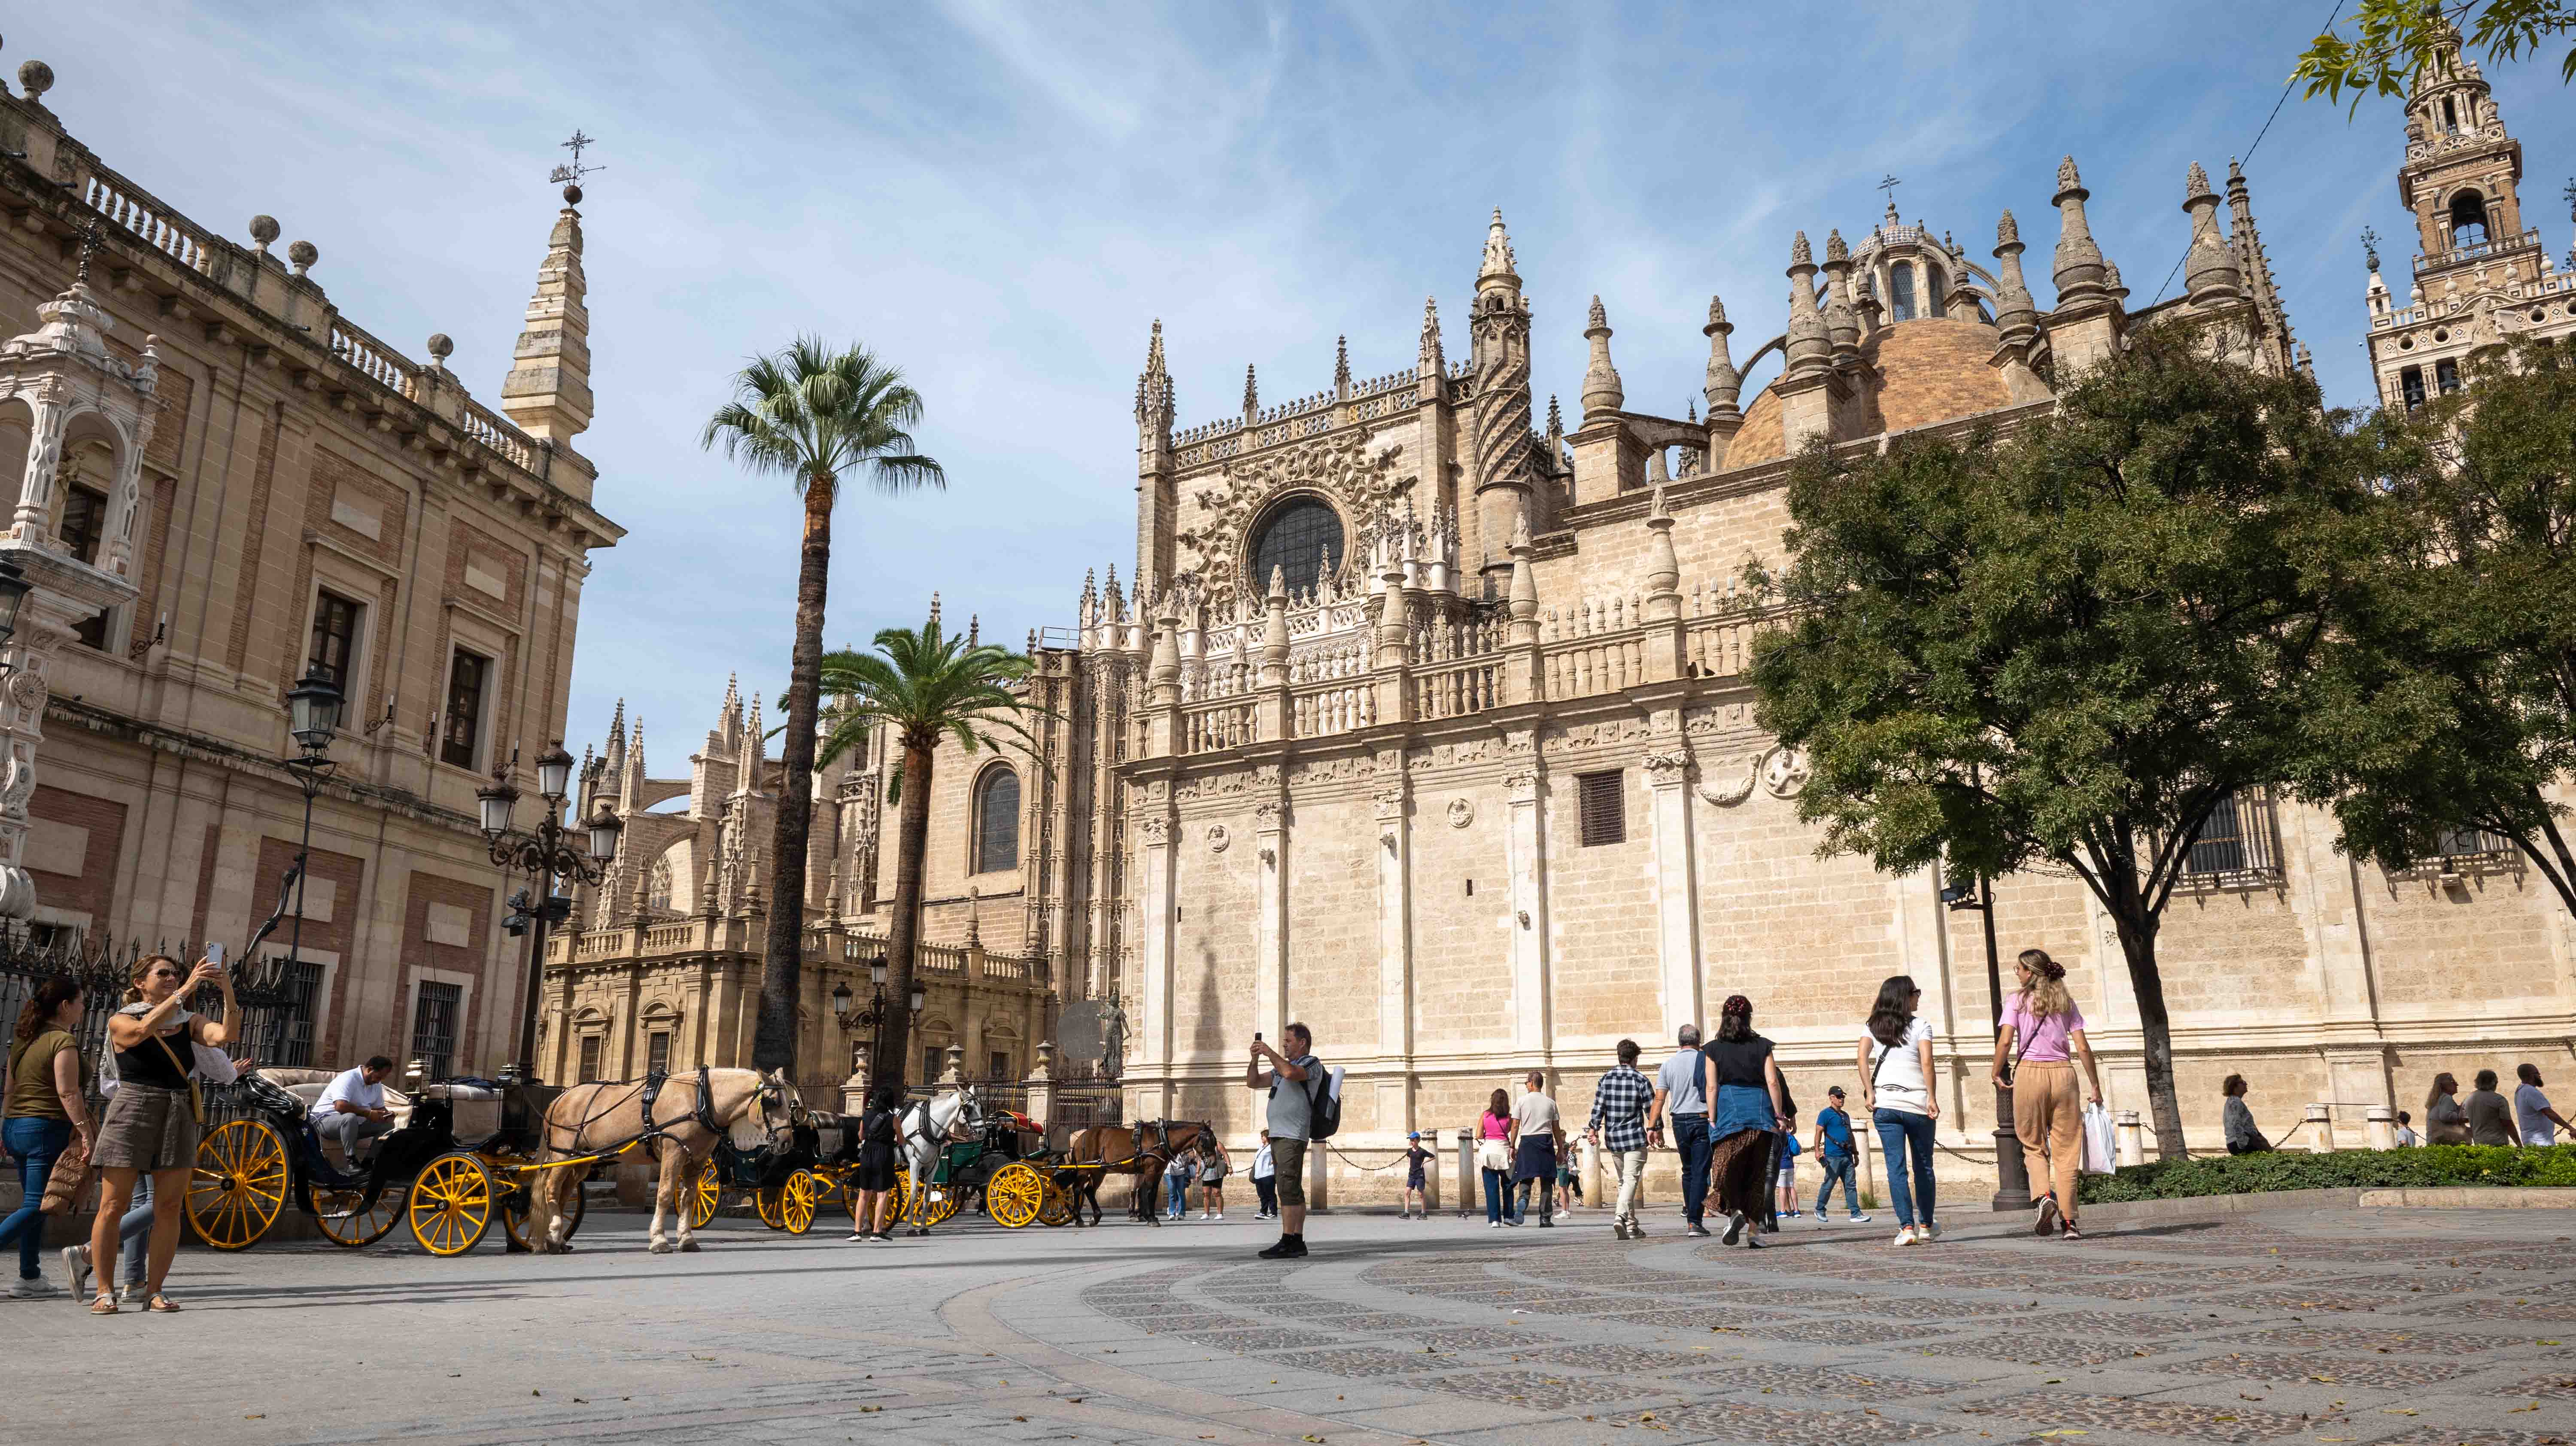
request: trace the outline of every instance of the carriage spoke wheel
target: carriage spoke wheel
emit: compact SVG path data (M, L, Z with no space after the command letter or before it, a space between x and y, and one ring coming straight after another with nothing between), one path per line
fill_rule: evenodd
M533 1250L537 1242L530 1236L528 1224L536 1191L543 1187L548 1174L561 1172L517 1171L509 1167L526 1162L513 1159L500 1161L495 1172L502 1179L497 1188L502 1197L501 1223L511 1243L519 1248ZM563 1237L568 1241L579 1228L586 1214L586 1189L577 1179L568 1187L569 1199L563 1207L570 1221ZM562 1170L582 1174L588 1173L584 1166L564 1166Z
M889 1194L890 1202L886 1218L889 1222L904 1220L911 1200L911 1185L907 1167L898 1166ZM855 1221L861 1228L865 1228L872 1222L858 1221L858 1192L854 1188L846 1194L845 1202Z
M401 1218L403 1191L391 1184L379 1191L372 1205L367 1204L365 1186L344 1190L315 1186L308 1192L316 1225L325 1238L342 1247L357 1248L375 1243L389 1233Z
M790 1235L802 1235L810 1229L816 1212L828 1189L827 1184L810 1170L800 1169L791 1174L780 1191L780 1205L784 1228Z
M1033 1166L1022 1160L1003 1166L988 1178L983 1191L985 1211L992 1220L1008 1229L1019 1229L1037 1221L1044 1210L1049 1188L1045 1177Z
M456 1151L437 1157L424 1167L410 1190L407 1207L408 1223L417 1242L429 1253L441 1256L462 1255L480 1242L492 1223L496 1202L492 1181L479 1158L470 1152Z
M289 1177L284 1142L275 1129L263 1121L240 1119L223 1124L200 1140L186 1197L186 1213L198 1236L214 1249L240 1251L257 1242L275 1222L287 1196Z
M753 1192L756 1214L765 1226L774 1231L788 1229L784 1206L784 1185L777 1187L759 1187Z
M686 1186L684 1203L692 1230L704 1229L718 1213L721 1201L721 1187L715 1162L711 1159L703 1164L694 1178Z
M1073 1221L1076 1207L1072 1194L1067 1187L1050 1179L1046 1184L1045 1196L1038 1217L1040 1223L1051 1228L1065 1226Z

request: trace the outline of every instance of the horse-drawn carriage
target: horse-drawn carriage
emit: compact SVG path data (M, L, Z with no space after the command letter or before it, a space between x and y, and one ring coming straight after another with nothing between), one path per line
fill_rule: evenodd
M185 1200L187 1215L200 1240L221 1251L245 1250L267 1235L291 1200L331 1242L350 1248L371 1245L404 1222L421 1248L442 1257L462 1254L481 1242L497 1216L514 1250L528 1248L529 1168L544 1110L560 1091L545 1086L456 1081L425 1085L410 1097L407 1121L381 1139L363 1163L336 1164L307 1118L311 1101L255 1072L224 1088L243 1113L205 1132ZM574 1229L586 1208L577 1190L567 1208Z
M831 1123L818 1115L808 1115L790 1128L788 1143L739 1149L728 1139L722 1139L686 1189L691 1228L704 1228L720 1210L725 1189L739 1189L749 1193L758 1218L770 1229L801 1236L810 1228L819 1207L838 1190L838 1181L821 1161L823 1129Z

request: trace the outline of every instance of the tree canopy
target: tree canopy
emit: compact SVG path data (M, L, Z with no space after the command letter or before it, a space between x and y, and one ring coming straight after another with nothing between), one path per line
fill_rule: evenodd
M2332 28L2320 34L2300 56L2291 80L2306 82L2304 96L2340 100L2348 90L2353 108L2369 95L2403 96L2413 78L2444 42L2456 38L2466 51L2481 52L2490 60L2512 60L2537 54L2576 31L2576 6L2564 0L2362 0L2353 13L2351 36ZM2576 81L2576 43L2561 60L2561 81Z

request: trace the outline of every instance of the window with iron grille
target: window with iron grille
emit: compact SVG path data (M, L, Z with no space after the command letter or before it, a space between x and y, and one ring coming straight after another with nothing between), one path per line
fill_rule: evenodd
M667 1073L670 1065L671 1041L672 1036L668 1032L656 1031L647 1036L647 1073Z
M924 1069L919 1083L929 1083L938 1081L944 1073L944 1059L945 1051L943 1047L933 1046L924 1050Z
M418 985L410 1055L422 1062L425 1080L447 1080L451 1075L463 989L462 985L423 980Z
M441 747L441 761L467 770L477 768L477 750L489 659L459 648L452 659Z
M274 1047L274 1063L287 1067L310 1067L313 1059L314 1033L324 966L316 962L298 959L284 967L282 981L286 998L279 1012L282 1016Z
M1577 775L1581 845L1586 847L1624 842L1624 806L1623 771Z
M2238 789L2221 798L2206 817L2198 838L2188 852L2183 871L2188 879L2219 885L2276 881L2282 877L2280 840L2273 803L2267 792Z
M585 1036L580 1040L578 1083L596 1082L600 1077L603 1038L594 1034Z
M2471 828L2446 832L2438 840L2434 853L2440 859L2462 859L2514 854L2518 846L2508 837L2481 829Z
M319 674L346 691L362 610L362 605L324 590L316 595L306 668L308 674Z

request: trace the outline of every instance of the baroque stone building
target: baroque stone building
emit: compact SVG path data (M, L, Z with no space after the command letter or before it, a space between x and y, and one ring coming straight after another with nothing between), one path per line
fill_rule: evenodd
M622 534L593 504L597 470L572 445L592 417L580 216L568 203L554 217L498 411L477 402L445 364L449 339L432 335L417 362L341 315L320 281L318 250L257 215L240 246L179 213L81 144L49 103L51 68L29 61L0 104L0 336L0 455L10 462L11 548L39 584L8 653L8 782L0 788L0 909L49 938L79 935L145 943L244 939L273 911L301 834L304 797L278 761L292 754L283 693L311 669L333 678L347 698L333 778L316 799L295 1014L275 1063L333 1065L382 1050L443 1072L498 1069L513 1051L524 984L521 954L498 928L505 883L477 830L474 791L521 752L531 761L562 728L588 553Z

